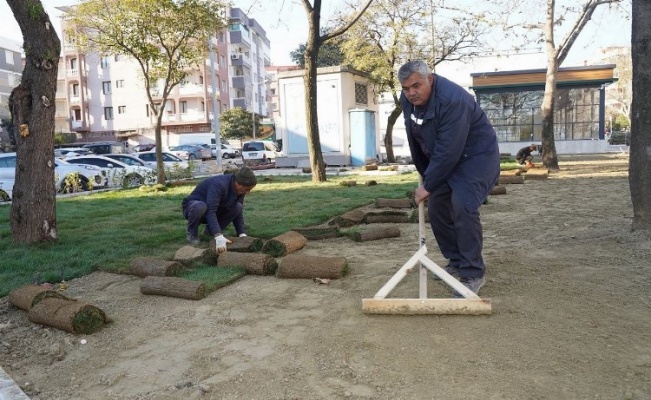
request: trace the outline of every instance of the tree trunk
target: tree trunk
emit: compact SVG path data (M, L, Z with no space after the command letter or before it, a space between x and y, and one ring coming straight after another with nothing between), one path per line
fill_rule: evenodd
M57 228L55 203L56 193L54 171L54 132L55 98L57 83L58 64L61 48L59 39L53 26L40 1L7 0L24 37L25 64L20 85L14 88L9 99L9 106L16 134L17 157L16 172L11 211L11 227L14 241L27 244L57 240Z
M391 163L395 163L395 157L393 151L393 142L392 138L393 128L397 120L402 112L402 108L400 104L396 103L394 108L391 112L387 119L387 124L384 142L387 154L387 162Z
M545 28L545 32L547 60L547 66L545 87L543 101L541 108L542 126L542 147L543 151L542 158L544 166L551 170L559 170L558 161L555 145L554 136L554 107L556 88L556 75L559 67L558 58L558 53L555 47L554 38L554 0L547 0L547 15Z
M308 2L304 0L304 3L308 18L308 38L304 56L305 66L304 75L305 108L306 114L306 123L308 148L312 173L312 181L318 183L326 181L325 166L321 148L318 124L317 105L317 66L319 49L322 43L322 39L320 35L320 18L321 0L315 1L313 8Z
M632 85L631 126L631 138L629 168L629 181L633 211L632 230L651 230L651 176L651 46L651 27L648 22L651 17L651 1L632 0L632 66L633 70Z
M166 180L165 175L164 165L162 155L162 146L163 148L162 139L162 116L164 112L165 104L166 103L162 103L157 111L157 119L155 129L155 141L156 145L155 149L156 153L156 160L157 183L164 185Z

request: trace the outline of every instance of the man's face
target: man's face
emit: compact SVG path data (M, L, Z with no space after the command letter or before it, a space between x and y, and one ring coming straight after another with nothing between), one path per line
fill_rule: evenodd
M431 91L431 87L433 80L432 74L425 78L418 73L412 73L407 79L402 82L402 90L409 102L416 106L420 106L424 105L428 102Z
M255 186L256 185L250 186L244 186L236 182L234 182L235 191L238 196L247 195L248 195Z

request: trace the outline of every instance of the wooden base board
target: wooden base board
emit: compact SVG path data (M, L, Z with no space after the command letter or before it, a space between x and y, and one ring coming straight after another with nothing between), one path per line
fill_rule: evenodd
M447 314L466 315L488 315L492 313L492 309L490 299L481 298L477 299L459 299L453 298L431 299L404 299L393 298L389 299L362 299L362 309L364 313L369 314L430 315L428 314L443 315Z

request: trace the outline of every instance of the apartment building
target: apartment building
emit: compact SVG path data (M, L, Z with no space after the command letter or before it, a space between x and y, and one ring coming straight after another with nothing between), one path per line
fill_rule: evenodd
M10 121L11 117L8 106L9 97L13 88L20 83L23 68L22 59L22 48L21 44L11 39L0 37L0 121ZM5 145L9 143L9 135L0 125L0 146Z
M91 142L112 140L127 141L132 144L154 142L155 115L150 108L139 63L125 56L80 53L73 38L63 34L62 53L60 60L56 104L55 132L74 132L78 142ZM164 107L162 130L163 145L168 146L191 142L209 143L215 136L213 129L214 110L219 114L232 106L231 91L229 72L232 68L232 45L229 41L229 27L216 34L206 46L205 61L197 68L189 69L187 78L171 92L166 103L162 105L162 82L149 88L158 106ZM246 37L247 42L256 44L249 47L251 58L261 63L269 62L269 44L261 27L255 22L256 35ZM261 115L266 115L266 102L264 96L256 97L250 90L249 95L258 102L252 103ZM249 63L249 75L254 76L255 68ZM69 7L59 7L65 13ZM65 29L65 16L61 22Z
M270 43L262 26L254 19L248 17L240 8L231 8L228 29L229 38L231 97L231 107L239 107L255 113L263 118L268 116L268 99L270 80L264 69L271 65L270 56Z

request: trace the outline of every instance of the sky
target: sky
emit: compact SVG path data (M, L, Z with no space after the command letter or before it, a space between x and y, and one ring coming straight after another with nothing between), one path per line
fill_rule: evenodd
M240 8L250 17L256 19L265 30L271 45L271 60L273 65L293 65L289 53L307 40L307 19L302 4L302 0L233 0L234 6ZM591 23L586 27L573 47L564 65L569 66L583 65L583 60L590 59L597 47L613 45L630 45L630 22L620 17L599 18L598 23ZM54 8L60 6L67 6L77 4L78 0L41 0L60 35L60 24L58 19L62 13ZM17 23L13 17L4 19L0 32L0 36L22 43L22 36ZM345 0L323 0L322 11L322 27L335 12L343 9L345 5ZM11 10L5 0L0 0L0 15L11 16Z

